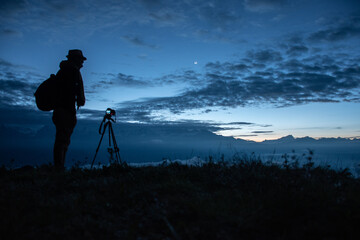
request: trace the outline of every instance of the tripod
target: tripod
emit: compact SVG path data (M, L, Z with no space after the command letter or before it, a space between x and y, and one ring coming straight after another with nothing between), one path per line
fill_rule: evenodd
M117 145L116 140L112 126L112 122L116 122L111 118L111 115L107 114L106 114L103 119L102 123L100 125L99 130L99 134L101 134L101 137L94 157L92 162L91 167L92 168L102 141L103 138L107 127L108 127L109 139L109 146L108 151L110 154L110 159L113 159L113 153L115 153L115 164L120 164L122 163L121 158L119 153L119 149ZM113 143L113 149L111 146L111 139Z

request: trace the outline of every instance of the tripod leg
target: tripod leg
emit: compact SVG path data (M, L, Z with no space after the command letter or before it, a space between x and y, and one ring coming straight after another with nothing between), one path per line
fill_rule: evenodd
M109 127L108 132L109 130L108 134L109 138L109 147L111 147L111 137L110 139L111 134L112 126L111 122L107 122L109 123Z
M109 130L110 128L111 132L112 138L115 151L115 153L117 161L118 164L122 164L122 162L119 152L119 148L118 148L114 132L111 124Z
M98 146L96 150L96 152L91 165L91 168L93 168L93 165L95 160L100 146L105 132L106 128L108 124L107 122L104 126L104 128L99 142Z

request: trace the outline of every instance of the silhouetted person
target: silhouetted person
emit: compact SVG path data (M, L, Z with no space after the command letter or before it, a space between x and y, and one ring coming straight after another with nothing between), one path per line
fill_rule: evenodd
M59 82L58 93L58 99L53 114L52 120L56 127L56 137L53 151L54 157L54 163L55 169L62 170L64 169L65 158L68 147L70 143L70 138L75 126L77 122L76 115L76 109L75 102L78 108L85 105L85 97L82 77L79 69L83 66L83 61L87 59L83 55L81 50L74 49L76 50L68 50L67 60L60 62L60 69L56 75Z

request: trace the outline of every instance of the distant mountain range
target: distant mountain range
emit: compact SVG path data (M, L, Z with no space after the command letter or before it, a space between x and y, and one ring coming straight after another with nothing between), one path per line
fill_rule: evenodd
M300 138L296 138L292 135L288 135L288 136L273 140L265 140L260 143L269 144L321 144L342 143L360 143L360 138L339 138L341 137L335 138L321 138L317 139L309 137L308 136Z

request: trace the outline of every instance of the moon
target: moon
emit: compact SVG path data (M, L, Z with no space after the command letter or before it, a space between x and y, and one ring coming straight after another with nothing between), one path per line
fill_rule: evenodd
M195 66L197 64L199 63L196 61L194 61Z

